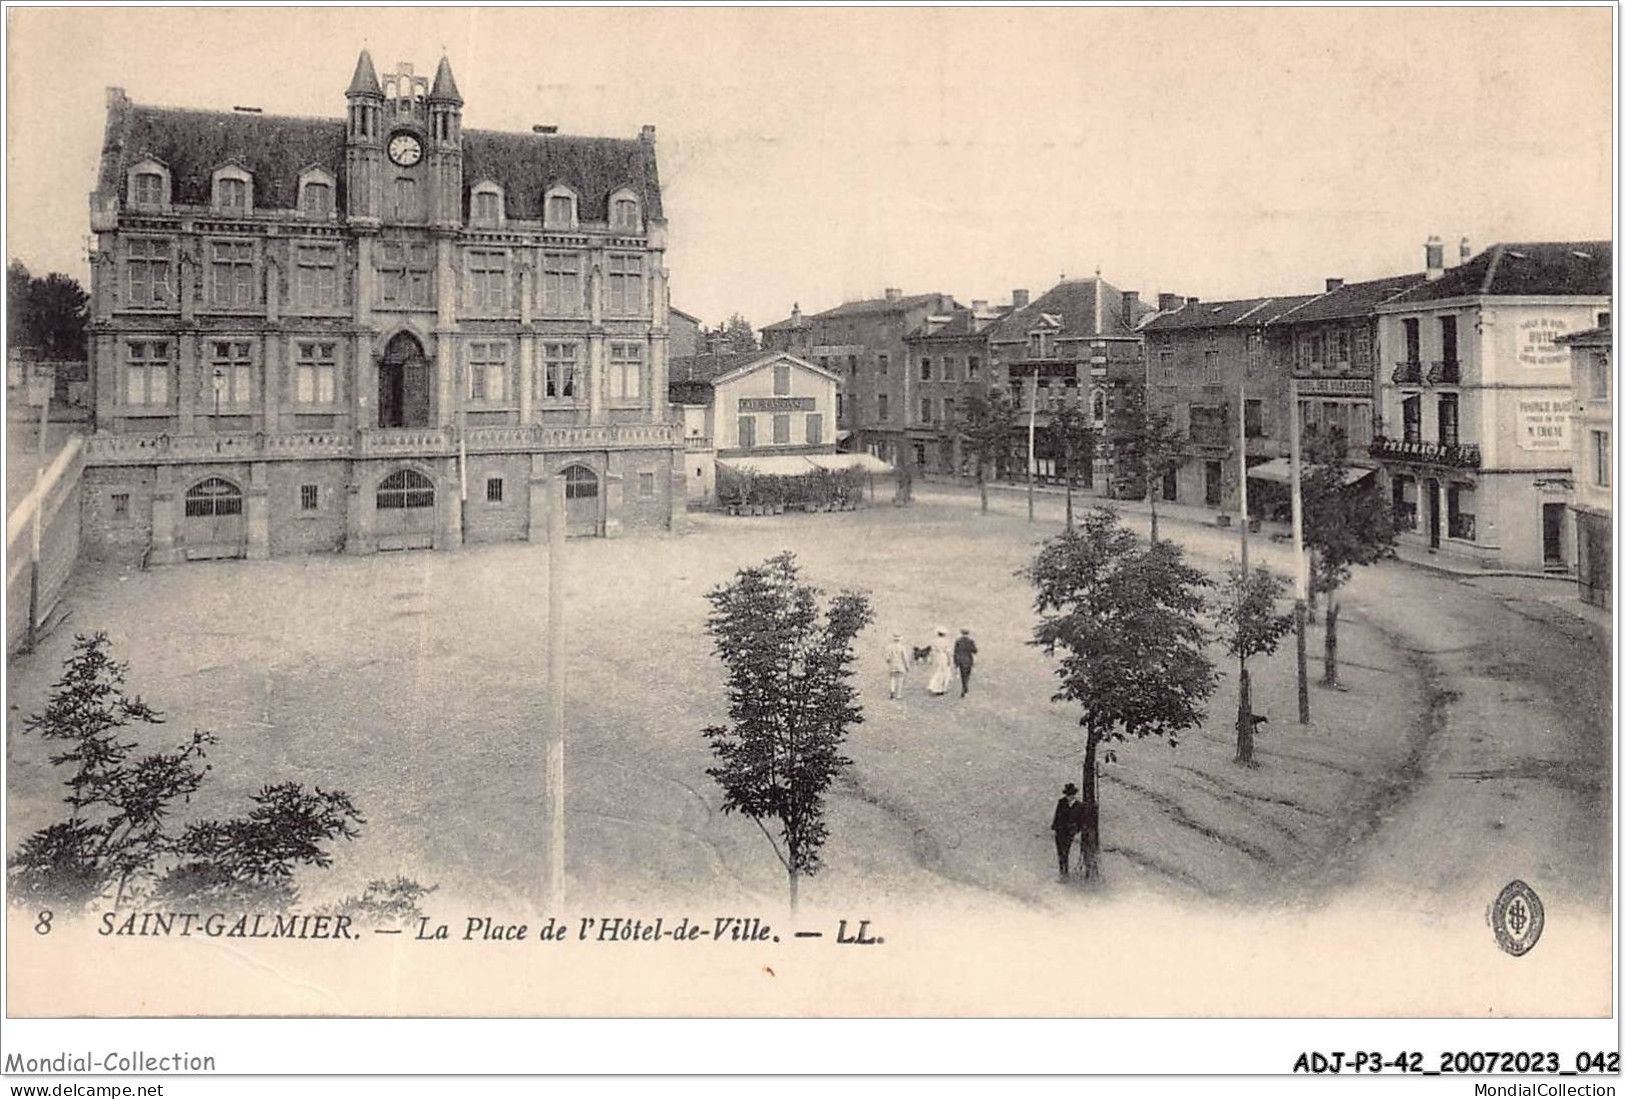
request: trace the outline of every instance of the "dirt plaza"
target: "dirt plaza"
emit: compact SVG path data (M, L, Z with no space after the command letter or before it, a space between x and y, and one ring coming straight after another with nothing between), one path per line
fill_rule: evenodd
M802 889L811 904L1002 904L1043 910L1085 903L1089 893L1057 882L1047 823L1061 784L1077 777L1081 747L1075 708L1052 701L1051 663L1031 645L1032 589L1016 572L1061 519L1050 500L1032 525L1011 499L980 516L971 493L925 492L912 507L754 518L693 516L681 535L570 541L565 549L568 881L572 901L708 901L708 909L782 903L783 871L752 822L722 813L701 728L725 718L722 672L705 633L705 592L743 566L790 548L815 583L868 591L877 621L859 637L859 680L865 718L847 743L853 765L831 793L825 869ZM450 896L534 905L543 882L546 546L496 545L444 553L306 557L85 572L70 603L70 617L35 654L10 665L10 842L54 819L61 787L40 742L21 734L20 717L41 707L76 631L105 630L130 668L128 686L167 715L154 746L206 727L218 734L210 780L186 811L206 816L235 814L263 783L292 780L348 791L367 818L359 840L336 847L333 868L300 879L308 902L358 892L369 879L405 874ZM1423 688L1418 671L1352 612L1341 623L1345 693L1316 690L1314 723L1297 725L1290 651L1256 664L1255 709L1267 715L1256 771L1233 765L1234 669L1215 646L1223 676L1204 728L1172 748L1158 740L1120 745L1101 790L1106 887L1113 895L1162 894L1201 904L1311 902L1354 875L1358 844L1391 781L1415 750ZM923 669L908 676L902 701L887 701L882 650L893 631L922 646L938 626L970 629L981 651L968 698L928 696ZM1217 574L1235 535L1209 530L1190 537L1195 563Z

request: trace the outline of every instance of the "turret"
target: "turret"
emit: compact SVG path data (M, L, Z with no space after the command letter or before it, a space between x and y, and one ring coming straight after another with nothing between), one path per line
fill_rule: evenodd
M463 103L454 78L448 57L441 56L427 100L429 113L430 161L434 208L433 222L438 226L453 227L462 224L462 205L461 108Z
M346 135L346 215L353 219L378 219L380 215L381 181L383 158L383 118L384 96L369 52L364 48L359 55L353 77L345 93L348 105Z

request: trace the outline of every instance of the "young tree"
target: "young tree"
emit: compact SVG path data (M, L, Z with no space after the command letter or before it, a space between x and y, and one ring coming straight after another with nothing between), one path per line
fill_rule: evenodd
M788 875L791 907L797 905L800 878L817 873L826 832L823 796L836 774L851 762L839 753L849 728L863 721L853 684L853 639L874 617L865 595L849 591L838 592L821 610L821 590L803 581L793 554L786 551L757 566L738 570L732 583L716 587L706 595L713 609L706 623L717 654L727 667L730 725L708 727L703 731L719 763L706 771L724 790L723 812L740 812L753 820L768 839ZM777 841L764 821L777 822Z
M994 388L985 393L973 392L967 399L955 427L975 465L982 513L988 512L987 469L1008 451L1015 428L1015 407L1009 395L1003 389Z
M1251 704L1250 677L1247 662L1250 658L1275 652L1280 642L1292 628L1293 618L1290 613L1277 613L1275 609L1288 590L1288 580L1263 566L1244 571L1238 566L1229 569L1223 599L1217 610L1219 629L1229 654L1239 661L1236 762L1250 767L1254 765L1254 740L1255 724Z
M1101 744L1162 735L1175 747L1179 734L1203 721L1202 705L1216 687L1217 672L1205 653L1206 634L1200 622L1208 579L1183 561L1181 547L1164 541L1144 544L1108 509L1093 509L1076 530L1064 532L1047 542L1024 572L1037 589L1035 609L1040 618L1031 643L1061 660L1055 672L1062 686L1051 698L1081 704L1084 735L1082 792L1085 820L1081 854L1086 878L1099 876L1100 827L1097 779Z
M1158 516L1156 506L1163 479L1184 464L1188 441L1185 435L1177 430L1166 411L1147 411L1143 391L1128 387L1113 415L1110 444L1120 477L1132 483L1141 483L1150 508L1152 542L1159 539Z
M73 768L66 780L69 817L30 836L7 862L11 897L78 912L110 893L114 907L143 894L154 881L157 895L172 901L200 900L283 906L297 899L290 876L297 865L329 865L323 842L357 835L349 823L362 820L343 792L306 791L295 782L263 788L247 819L190 824L178 838L168 831L169 817L201 787L209 768L203 762L206 748L218 738L200 730L172 751L137 756L138 743L127 729L163 724L162 715L123 689L126 666L112 660L106 634L75 637L73 651L43 713L25 718L23 730L66 747L50 758L53 765Z
M1069 402L1063 402L1051 412L1049 430L1060 445L1065 472L1066 530L1074 529L1073 495L1077 467L1086 463L1092 466L1096 445L1096 435L1093 421L1087 410ZM1092 473L1086 479L1086 484L1092 481Z
M1397 537L1390 510L1380 491L1370 481L1349 483L1346 444L1341 433L1335 430L1305 433L1303 449L1310 465L1301 479L1304 541L1310 552L1310 593L1325 596L1324 674L1322 685L1339 687L1337 661L1338 592L1352 577L1352 567L1369 565L1394 556L1394 543Z

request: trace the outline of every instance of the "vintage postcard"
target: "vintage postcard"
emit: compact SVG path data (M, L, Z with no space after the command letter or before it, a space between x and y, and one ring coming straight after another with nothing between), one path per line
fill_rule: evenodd
M420 1017L1401 1018L1609 1020L1614 1014L1612 8L475 9L331 8L10 9L7 33L7 431L6 1010L9 1018ZM1412 1072L1618 1072L1617 1042L1379 1050L1373 1063ZM210 1072L154 1053L64 1065L12 1071ZM1254 1071L1335 1071L1330 1048Z

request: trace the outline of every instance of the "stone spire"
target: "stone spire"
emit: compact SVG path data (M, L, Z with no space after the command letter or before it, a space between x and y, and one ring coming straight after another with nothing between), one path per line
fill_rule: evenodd
M447 102L461 105L463 101L457 88L448 57L443 55L439 62L429 97L429 102Z
M382 98L383 92L373 62L367 49L363 48L359 56L352 80L346 91L346 96L367 95Z

